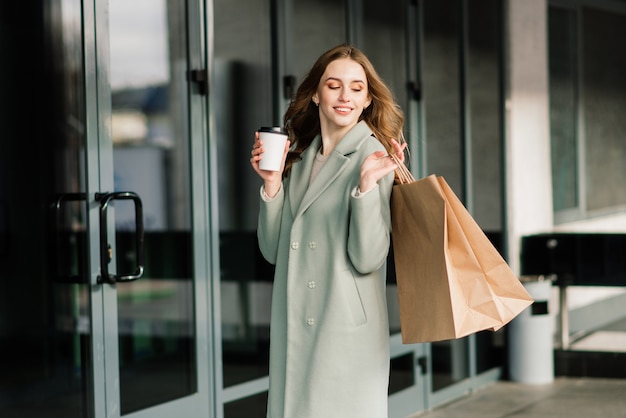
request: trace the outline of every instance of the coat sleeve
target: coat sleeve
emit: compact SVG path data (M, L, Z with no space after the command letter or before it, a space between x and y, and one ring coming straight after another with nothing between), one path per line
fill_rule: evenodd
M391 222L390 209L390 200L393 183L393 172L380 180L376 189L372 190L360 197L351 196L351 212L349 224L348 253L351 261L356 270L362 274L370 273L382 267L386 260L389 251Z
M283 184L276 196L270 200L266 200L261 197L257 232L257 237L260 250L264 258L270 263L275 265L276 263L283 207L285 196Z

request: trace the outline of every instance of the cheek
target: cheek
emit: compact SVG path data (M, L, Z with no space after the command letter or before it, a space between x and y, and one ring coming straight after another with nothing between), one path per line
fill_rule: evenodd
M334 91L332 90L325 90L319 94L320 102L323 103L332 103L335 99Z

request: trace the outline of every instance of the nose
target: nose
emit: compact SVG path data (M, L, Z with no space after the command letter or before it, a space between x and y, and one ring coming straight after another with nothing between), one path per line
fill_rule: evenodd
M341 91L341 93L339 97L339 101L344 102L349 102L350 100L349 90L344 88L342 88Z

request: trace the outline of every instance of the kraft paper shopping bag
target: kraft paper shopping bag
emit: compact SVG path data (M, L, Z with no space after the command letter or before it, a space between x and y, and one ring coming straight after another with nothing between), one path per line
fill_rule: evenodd
M532 303L532 299L521 283L447 184L443 178L433 175L417 181L399 176L404 183L394 185L392 196L392 233L402 337L404 343L429 342L460 338L482 330L495 330L502 327Z

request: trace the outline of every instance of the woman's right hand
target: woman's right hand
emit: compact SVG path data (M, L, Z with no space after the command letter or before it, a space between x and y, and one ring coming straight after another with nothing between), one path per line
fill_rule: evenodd
M272 198L279 192L282 182L282 175L290 145L290 141L286 142L285 148L282 160L280 171L275 171L261 170L259 167L259 163L262 158L262 155L265 149L262 148L263 144L259 137L259 132L255 132L255 139L251 153L250 163L252 167L264 181L264 190L268 197Z

